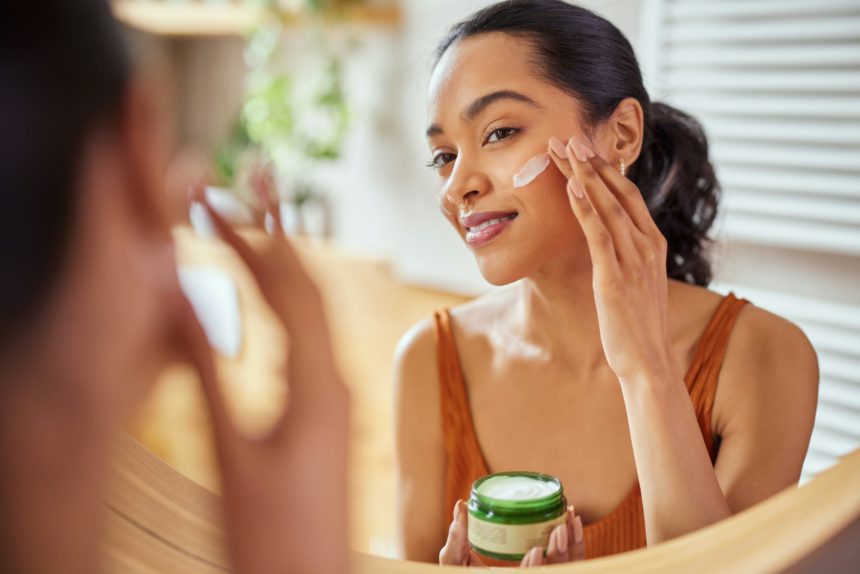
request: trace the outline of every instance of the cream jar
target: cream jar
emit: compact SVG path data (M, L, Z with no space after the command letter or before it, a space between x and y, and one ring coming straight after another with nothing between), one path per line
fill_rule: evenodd
M531 472L503 472L484 476L474 482L468 504L468 539L473 552L496 561L517 562L535 546L541 546L546 551L549 535L554 528L565 521L567 505L561 482L553 476Z

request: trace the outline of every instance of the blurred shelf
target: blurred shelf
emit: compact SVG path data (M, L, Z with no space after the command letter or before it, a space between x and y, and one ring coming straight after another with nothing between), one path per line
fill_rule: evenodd
M152 34L171 36L220 36L243 35L253 28L263 13L260 6L247 2L220 2L216 3L195 1L125 0L115 0L113 4L114 13L119 20L129 26ZM401 21L400 7L396 5L388 6L369 6L357 4L343 6L324 14L329 21L393 26ZM284 19L300 21L304 16L287 14Z

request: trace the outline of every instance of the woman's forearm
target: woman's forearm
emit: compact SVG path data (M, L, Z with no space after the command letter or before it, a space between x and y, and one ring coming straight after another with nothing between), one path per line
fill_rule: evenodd
M642 496L648 545L652 545L693 531L730 516L731 512L717 479L686 388L679 375L649 374L621 382L626 407L633 450Z

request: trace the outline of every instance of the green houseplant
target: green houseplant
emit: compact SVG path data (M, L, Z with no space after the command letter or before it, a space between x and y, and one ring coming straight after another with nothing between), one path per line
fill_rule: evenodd
M295 215L286 219L296 221L293 231L304 232L307 212L313 208L326 210L325 196L309 176L320 163L338 159L349 122L349 112L341 81L342 67L340 57L328 48L325 13L333 4L319 0L305 0L298 8L304 26L289 26L289 21L295 18L295 12L285 12L279 2L265 2L260 23L248 37L245 52L247 70L245 90L237 128L229 146L220 151L215 163L224 163L223 172L236 178L236 168L241 162L242 150L252 149L258 161L271 161L280 194L287 210L294 209ZM311 57L291 58L285 47L288 32L294 49L297 37L301 39L297 49Z

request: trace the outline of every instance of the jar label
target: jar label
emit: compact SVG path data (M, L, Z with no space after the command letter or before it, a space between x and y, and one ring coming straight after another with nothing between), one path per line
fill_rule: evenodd
M546 550L549 536L553 528L565 521L566 513L562 513L559 517L544 522L527 524L503 524L485 521L470 514L468 516L468 536L470 544L477 549L497 554L512 555L524 555L535 546L540 546Z

